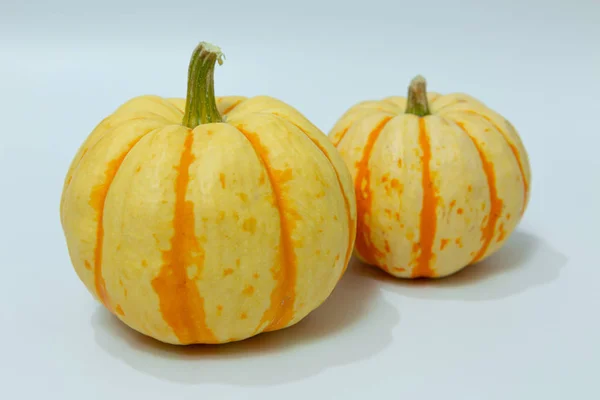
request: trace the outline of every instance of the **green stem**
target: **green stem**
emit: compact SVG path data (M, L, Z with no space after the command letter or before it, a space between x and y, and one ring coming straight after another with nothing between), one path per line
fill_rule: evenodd
M222 118L217 108L214 92L214 72L216 61L221 65L223 61L223 54L219 47L213 45L202 41L196 48L193 53L190 61L188 73L188 82L186 102L183 124L192 129L201 124L222 122Z
M406 108L405 113L408 113L423 117L431 114L429 108L427 97L426 84L426 80L422 76L418 75L411 82L408 91L407 105Z

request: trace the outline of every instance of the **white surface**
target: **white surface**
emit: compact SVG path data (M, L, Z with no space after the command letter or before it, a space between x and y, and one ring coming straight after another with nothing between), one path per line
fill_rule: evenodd
M307 0L286 4L281 1L213 2L215 6L202 6L199 1L104 1L93 3L60 0L49 2L3 2L0 6L0 107L3 122L0 137L0 253L3 257L0 284L1 344L0 399L338 399L599 399L600 263L598 258L600 186L598 113L600 109L600 3L594 0L562 1L436 1L339 3ZM228 59L217 70L217 94L272 95L292 104L326 131L346 108L360 100L405 93L408 81L419 72L427 77L431 91L471 93L510 119L520 132L530 155L533 174L531 203L523 221L504 249L486 262L436 284L419 284L383 279L360 268L351 269L329 300L297 327L230 346L176 350L139 337L96 304L72 271L59 222L58 207L62 182L69 163L80 143L102 118L129 97L146 93L184 97L188 59L195 44L203 39L221 46Z

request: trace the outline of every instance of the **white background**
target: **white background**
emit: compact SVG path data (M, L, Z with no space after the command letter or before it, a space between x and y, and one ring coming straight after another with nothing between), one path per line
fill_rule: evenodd
M5 399L346 399L599 399L600 311L599 211L600 201L600 3L596 0L474 1L294 1L155 1L0 1L0 270L0 398ZM404 94L410 78L419 73L427 77L430 89L444 93L462 91L477 97L509 119L518 128L530 156L533 175L531 204L519 227L502 250L487 261L443 281L425 284L388 279L354 264L327 302L296 327L224 347L173 349L133 333L94 302L71 267L59 220L59 202L65 171L80 144L98 122L128 98L142 94L185 96L188 56L201 39L220 45L228 58L215 74L217 95L272 95L292 104L326 132L348 107L361 100Z

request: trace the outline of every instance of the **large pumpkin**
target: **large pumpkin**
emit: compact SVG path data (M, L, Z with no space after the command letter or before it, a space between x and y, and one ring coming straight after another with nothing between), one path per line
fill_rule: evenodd
M328 137L290 106L270 97L214 97L213 71L216 61L221 62L221 53L217 47L203 43L195 50L190 64L187 100L142 95L125 103L96 127L78 151L66 176L61 203L61 219L73 267L89 291L125 324L160 341L176 344L219 343L244 339L259 333L289 327L305 317L329 296L347 266L355 237L356 206L349 172Z
M358 220L355 253L366 263L377 266L395 276L409 278L446 276L487 257L499 249L521 219L529 200L530 168L527 153L514 127L503 117L472 97L464 94L449 94L427 93L424 78L416 77L410 86L407 98L389 97L379 101L364 101L350 108L337 122L329 134L351 171L356 193Z

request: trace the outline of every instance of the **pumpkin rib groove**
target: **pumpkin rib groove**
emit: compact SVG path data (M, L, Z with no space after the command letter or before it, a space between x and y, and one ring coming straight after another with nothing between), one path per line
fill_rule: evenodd
M527 198L528 198L529 186L524 169L522 160L518 149L515 145L511 140L509 140L508 136L492 119L485 115L477 112L473 110L463 111L464 112L470 114L479 116L486 120L491 125L499 132L506 142L515 158L517 162L523 183L524 196L523 203L521 210L521 214L522 216L526 208Z
M286 326L294 317L294 312L296 277L296 267L297 261L291 234L291 228L285 213L286 206L281 187L276 177L277 171L273 169L268 161L268 149L263 146L259 137L256 133L246 131L242 125L235 125L237 129L249 142L253 148L266 173L272 189L280 219L280 265L278 270L272 270L273 274L277 281L276 285L271 295L271 303L269 307L264 313L258 327L257 332L269 320L269 324L263 329L263 332L280 329Z
M372 194L370 188L370 171L368 166L373 148L382 131L393 118L385 116L368 135L361 159L357 164L357 172L354 184L357 206L357 233L356 242L355 247L358 253L368 264L377 265L377 257L383 257L384 255L372 242L370 229L369 225L364 222L365 214L370 214L372 206ZM363 183L365 187L362 189Z
M195 223L194 202L186 199L190 175L189 170L195 159L192 149L194 140L194 132L188 130L177 170L177 176L174 183L175 197L173 224L173 235L171 239L171 248L162 252L163 264L158 274L151 282L153 288L159 298L160 310L164 320L171 328L181 344L186 344L202 342L207 343L216 343L217 339L207 325L203 298L199 292L196 282L188 277L187 269L189 265L196 264L199 272L202 268L204 263L204 251L201 247L195 232Z
M172 103L165 98L158 96L145 96L146 100L158 105L163 106L168 109L172 111L176 111L177 114L181 112L181 110ZM151 113L163 118L166 118L158 114L157 114L153 112L151 112Z
M490 201L490 210L488 214L488 219L486 224L482 229L482 239L483 243L472 259L469 263L470 264L474 263L482 259L495 235L497 221L499 220L503 205L503 201L498 196L496 184L495 169L493 163L488 160L482 148L474 137L469 133L461 122L455 121L456 125L469 137L477 151L481 160L486 177L489 189Z
M322 153L323 155L328 161L336 176L339 188L344 201L346 214L348 223L349 237L349 242L345 258L344 268L340 277L341 278L346 270L352 253L353 245L355 234L355 226L354 221L351 215L351 209L349 200L344 190L338 170L335 167L333 163L327 154L326 149L321 146L317 141L310 137L308 133L301 127L293 122L289 121L277 114L272 114L286 121L297 127Z
M419 142L422 153L421 159L422 165L422 181L423 193L422 206L420 214L420 221L419 244L420 251L418 257L416 257L416 265L413 269L411 274L413 278L422 277L431 277L436 276L431 264L434 255L433 248L437 227L437 204L439 199L435 192L434 183L434 174L431 170L432 151L425 118L421 117L419 120Z
M108 166L105 172L105 181L94 187L90 196L90 204L96 212L97 223L96 232L96 243L94 249L94 285L97 295L100 300L110 311L114 313L105 285L104 279L102 275L102 257L104 237L104 226L103 222L105 202L111 185L119 169L126 157L140 140L147 135L158 130L155 128L149 130L130 142L126 149L119 156L108 162ZM102 138L107 137L105 133Z
M465 102L465 100L460 99L456 99L453 102L446 104L439 108L436 108L436 104L435 103L440 100L447 98L448 95L444 96L439 96L429 103L430 105L430 109L432 110L432 114L441 116L441 113L449 108Z

